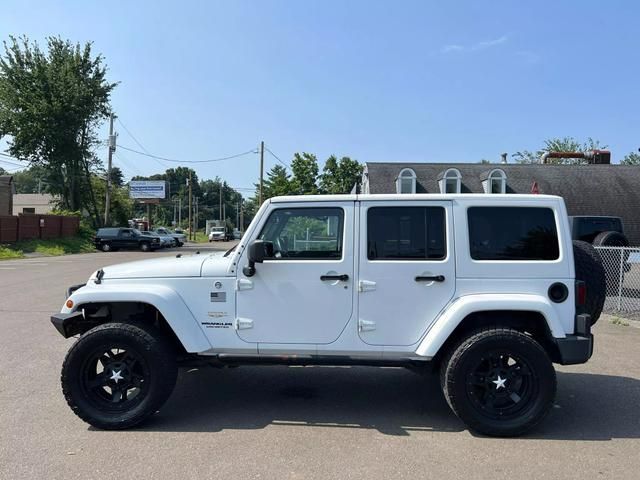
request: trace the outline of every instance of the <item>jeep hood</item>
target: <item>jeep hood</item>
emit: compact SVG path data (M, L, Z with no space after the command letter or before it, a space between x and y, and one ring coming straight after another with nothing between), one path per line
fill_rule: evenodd
M102 268L104 273L103 280L116 279L172 278L181 277L200 277L203 263L207 262L207 273L222 276L226 275L228 265L230 258L223 256L223 251L208 255L198 254L156 258L113 265ZM90 278L96 278L96 272Z

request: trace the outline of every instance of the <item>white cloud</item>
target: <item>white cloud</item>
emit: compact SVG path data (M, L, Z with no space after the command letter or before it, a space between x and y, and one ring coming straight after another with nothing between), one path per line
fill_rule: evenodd
M509 40L507 35L504 35L495 39L484 41L479 42L471 45L466 45L452 44L446 45L441 49L441 53L445 54L449 53L478 51L487 49L492 48L505 43Z
M483 41L471 46L470 50L481 50L493 47L507 42L508 38L505 34L499 38L487 41Z
M444 46L441 50L442 53L448 53L453 52L460 51L464 50L464 47L460 45L452 44L453 45L448 45Z

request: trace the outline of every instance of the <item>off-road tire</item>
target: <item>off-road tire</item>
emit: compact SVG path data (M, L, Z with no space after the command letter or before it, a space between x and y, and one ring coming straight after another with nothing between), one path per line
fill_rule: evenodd
M111 245L108 243L105 243L101 244L101 250L104 252L108 252L112 250Z
M623 233L615 231L606 231L598 234L594 239L593 246L616 247L629 247L630 244L628 239ZM622 264L623 272L627 272L631 270L631 265L628 261L630 254L629 249L623 252L613 249L607 249L605 254L608 262L613 266L620 266L621 259L620 255L623 254ZM607 288L617 294L619 272L619 268L612 268L610 273L606 268L607 278Z
M600 233L594 238L593 243L594 246L608 246L627 247L629 246L629 242L627 238L623 233L615 231L606 231Z
M440 367L440 379L444 397L455 414L472 430L486 435L503 437L518 436L532 429L542 421L553 405L556 392L556 375L551 360L541 345L528 335L509 328L493 327L473 332L453 346L443 360ZM528 378L519 384L529 386L521 397L509 397L516 408L515 413L504 417L490 409L485 411L480 405L482 399L477 389L469 383L479 378L476 369L488 362L495 355L508 357L512 356L519 359L520 370L530 373L519 378ZM486 390L489 394L506 395L512 386L507 383L504 392ZM518 379L508 377L508 381L517 386ZM483 381L489 382L493 376L486 375ZM512 374L505 373L505 378ZM511 398L521 398L516 401Z
M93 328L81 336L66 355L61 372L61 381L63 393L68 404L74 413L83 420L97 428L108 430L126 429L138 425L156 412L169 397L175 385L177 375L176 354L171 344L162 333L151 326L140 324L116 323L106 323ZM114 412L110 405L105 406L105 401L87 389L85 378L91 368L89 361L98 351L119 347L135 354L146 367L148 375L144 376L144 394L129 408Z
M142 242L140 245L140 250L144 252L147 252L151 250L150 244L147 242Z
M598 320L602 312L606 298L607 290L606 276L601 257L590 243L574 239L573 243L574 263L576 279L586 282L586 303L583 310L591 316L591 324L594 325Z

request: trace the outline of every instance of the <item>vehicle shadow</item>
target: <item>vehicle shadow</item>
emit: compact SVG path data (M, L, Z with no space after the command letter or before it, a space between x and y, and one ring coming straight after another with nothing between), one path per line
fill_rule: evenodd
M229 369L201 369L182 373L172 397L156 416L138 430L144 431L215 432L231 429L261 429L270 425L370 429L387 435L404 436L421 431L459 432L467 428L451 411L442 396L437 375L420 376L402 368L345 367L302 367L258 366ZM558 372L558 392L556 404L544 422L524 438L541 439L602 441L617 438L640 438L640 379L596 374Z

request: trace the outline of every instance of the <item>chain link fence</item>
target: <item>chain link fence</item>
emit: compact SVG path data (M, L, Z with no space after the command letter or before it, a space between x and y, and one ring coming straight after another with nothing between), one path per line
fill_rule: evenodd
M640 247L611 247L597 246L596 251L600 254L605 270L607 291L604 311L608 313L629 313L640 315Z

